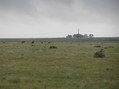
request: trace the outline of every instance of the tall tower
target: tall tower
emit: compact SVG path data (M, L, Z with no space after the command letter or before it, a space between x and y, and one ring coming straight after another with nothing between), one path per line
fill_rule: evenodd
M78 35L79 33L79 27L78 29Z

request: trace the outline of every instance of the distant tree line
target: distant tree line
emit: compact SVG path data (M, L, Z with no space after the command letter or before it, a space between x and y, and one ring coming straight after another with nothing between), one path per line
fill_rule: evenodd
M92 34L88 34L90 35L86 34L82 35L83 34L75 34L73 35L67 35L66 38L93 38L95 36Z

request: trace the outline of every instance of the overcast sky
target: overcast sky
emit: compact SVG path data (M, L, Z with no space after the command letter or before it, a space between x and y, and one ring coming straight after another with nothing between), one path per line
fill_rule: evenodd
M99 37L119 37L119 0L0 0L0 38L17 38L35 38L58 37L64 37L69 34L73 35L77 33L78 28L80 29L80 33L83 34L94 34L94 36Z

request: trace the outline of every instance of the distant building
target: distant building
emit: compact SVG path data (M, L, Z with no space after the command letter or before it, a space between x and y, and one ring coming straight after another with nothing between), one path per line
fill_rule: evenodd
M73 38L83 38L83 35L81 34L75 34L74 33Z
M83 37L85 38L87 38L90 37L86 34L85 33Z
M73 36L71 35L67 35L66 38L93 38L95 36L93 34L89 34L89 37L88 34L85 34L83 35L79 33L79 27L78 29L78 34L74 34Z
M78 29L78 34L74 34L73 37L74 38L83 38L83 35L81 34L79 34L79 27Z

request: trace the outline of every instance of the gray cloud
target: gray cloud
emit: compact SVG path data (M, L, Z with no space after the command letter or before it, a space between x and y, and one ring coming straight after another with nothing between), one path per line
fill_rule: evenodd
M62 28L66 27L62 24L68 24L67 26L73 25L76 24L80 24L78 25L84 24L81 26L87 25L88 27L90 23L91 24L90 26L94 25L97 26L104 25L106 26L113 25L117 32L119 21L119 0L0 0L0 17L1 21L0 22L3 26L0 26L0 28L4 29L8 29L5 27L3 27L7 24L11 29L15 29L15 27L13 28L11 27L10 22L14 24L15 22L16 26L16 29L19 25L17 24L21 24L22 28L25 29L35 28L36 29L40 28L43 29L53 29L52 24L54 24L58 27L55 27L55 29L60 28L57 26L60 26ZM49 25L52 25L47 28L44 26L51 24ZM83 27L81 28L88 29L84 27ZM32 32L28 34L30 34L34 31L30 31ZM68 26L67 29L69 29ZM94 28L89 28L92 29ZM94 31L93 29L92 32ZM24 25L25 23L25 27ZM59 24L61 25L58 25Z
M119 0L68 0L70 1L66 0L44 0L44 1L42 0L42 2L38 1L41 3L37 3L36 6L39 6L37 10L41 16L41 14L43 15L50 18L54 18L68 21L71 22L69 21L88 22L92 22L96 23L97 22L102 22L100 23L104 22L115 23L119 23L118 21L119 21L118 17L119 15L119 8L118 10L119 6L118 7L119 3Z
M34 12L34 7L33 7L31 2L29 1L31 0L0 0L0 10L7 11L5 12L10 12L10 11L15 13L18 14L33 14L34 13L33 10Z
M86 22L84 21L91 22L89 21L96 22L94 21L103 22L101 21L103 20L107 20L111 22L111 21L116 22L118 22L119 10L119 0L0 0L0 7L2 10L13 11L19 14L36 15L40 17L45 16L48 18L52 18L64 20L69 21L79 21ZM102 20L100 19L102 18Z
M85 0L86 7L87 5L89 9L89 11L90 11L94 13L96 13L100 15L101 17L105 17L102 19L106 19L104 18L108 19L113 20L111 21L118 22L119 20L118 18L119 14L119 8L118 10L119 6L119 0Z

